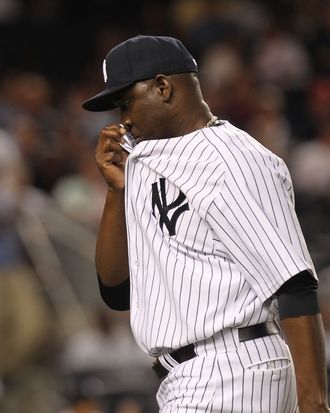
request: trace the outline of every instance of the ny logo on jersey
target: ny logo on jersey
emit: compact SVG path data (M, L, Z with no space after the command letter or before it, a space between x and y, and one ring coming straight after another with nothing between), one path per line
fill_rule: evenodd
M165 188L165 178L160 178L159 182L160 188L159 192L158 182L152 183L152 208L153 214L156 218L155 211L155 207L157 207L160 215L159 222L160 227L163 232L164 223L170 235L171 236L176 234L175 227L179 216L185 211L190 209L188 203L183 204L186 198L186 196L180 191L179 195L173 202L168 205L167 204ZM173 208L177 208L172 215L170 219L168 215L170 210L175 209Z

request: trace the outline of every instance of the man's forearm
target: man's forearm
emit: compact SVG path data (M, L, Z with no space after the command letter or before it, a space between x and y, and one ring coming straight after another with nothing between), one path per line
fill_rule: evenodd
M125 210L124 191L115 191L109 190L107 195L100 227L97 240L96 249L96 269L103 283L108 286L113 286L119 284L129 277L126 228L125 219Z
M286 340L291 352L294 364L297 381L298 398L300 413L307 413L328 412L327 405L327 389L324 334L322 320L320 314L305 316L288 318L281 320L281 323Z

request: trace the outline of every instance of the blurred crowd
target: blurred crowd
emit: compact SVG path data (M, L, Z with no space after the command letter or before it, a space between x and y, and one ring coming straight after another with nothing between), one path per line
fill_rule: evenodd
M129 328L128 313L117 314L107 310L98 296L93 259L96 233L103 205L106 188L94 162L94 149L100 128L119 119L116 111L105 113L90 113L82 110L80 102L103 89L102 62L105 55L115 44L137 34L155 34L175 36L181 39L197 60L204 97L214 114L246 130L267 147L286 161L291 172L295 190L297 212L320 279L320 299L326 332L329 367L330 358L330 129L330 2L326 0L258 0L194 0L142 1L125 4L109 0L86 2L75 0L0 0L0 7L0 346L0 413L150 413L155 411L154 392L157 384L152 375L150 359L135 347Z

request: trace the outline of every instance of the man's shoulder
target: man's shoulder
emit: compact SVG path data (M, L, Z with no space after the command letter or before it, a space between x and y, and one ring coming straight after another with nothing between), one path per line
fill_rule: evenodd
M210 128L205 135L206 138L219 154L223 161L225 166L225 170L230 174L227 175L236 177L240 176L244 179L251 174L259 173L263 173L266 171L278 172L282 171L285 165L282 159L268 149L247 132L233 125L229 122L225 122L224 124L218 127Z

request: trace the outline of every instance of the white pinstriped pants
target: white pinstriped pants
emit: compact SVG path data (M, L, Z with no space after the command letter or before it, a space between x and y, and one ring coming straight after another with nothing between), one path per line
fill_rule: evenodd
M289 350L279 334L239 343L237 330L229 329L208 340L197 343L195 350L197 354L196 357L173 367L167 376L161 383L157 395L157 400L161 413L189 413L193 412L214 413L298 413L295 375Z

